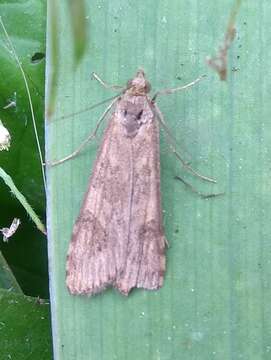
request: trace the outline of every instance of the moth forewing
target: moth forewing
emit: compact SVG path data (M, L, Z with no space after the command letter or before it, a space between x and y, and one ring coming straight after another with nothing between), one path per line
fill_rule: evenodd
M165 268L165 238L162 223L162 217L160 193L159 124L155 117L153 102L147 96L150 86L146 79L143 71L139 70L134 79L128 82L127 89L118 99L105 132L103 138L79 215L75 224L67 258L67 268L66 283L69 290L72 294L85 294L92 295L100 292L108 286L113 286L126 296L134 287L154 290L162 286Z

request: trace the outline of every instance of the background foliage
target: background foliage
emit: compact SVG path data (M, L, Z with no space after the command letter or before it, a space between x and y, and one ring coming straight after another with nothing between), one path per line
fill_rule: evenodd
M37 230L27 214L15 197L11 194L4 182L0 178L0 228L10 225L14 217L21 218L21 224L17 232L7 244L0 241L0 286L0 359L52 359L50 321L48 301L40 303L35 297L48 298L47 242L46 237ZM17 187L21 191L38 214L45 220L45 195L41 175L40 165L30 112L29 104L22 76L6 40L3 30L1 28L0 33L0 117L4 125L9 129L12 139L10 151L0 153L0 165L12 178ZM43 124L44 120L44 87L46 2L38 0L29 1L17 0L15 1L0 1L0 15L26 74L32 97L41 144L44 148ZM3 109L12 101L16 101L16 106Z

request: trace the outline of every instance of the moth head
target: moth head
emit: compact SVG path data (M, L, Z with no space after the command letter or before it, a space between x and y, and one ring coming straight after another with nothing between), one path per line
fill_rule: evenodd
M139 69L136 74L135 77L127 82L127 90L133 95L144 95L151 91L151 86L149 82L146 80L144 71L142 70L144 69Z

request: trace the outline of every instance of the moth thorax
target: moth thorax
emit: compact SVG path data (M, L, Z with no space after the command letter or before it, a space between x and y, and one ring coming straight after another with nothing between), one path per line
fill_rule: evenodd
M136 136L137 133L141 126L144 122L144 111L142 105L128 102L124 102L123 105L124 105L120 112L121 116L120 115L121 122L124 127L125 131L127 137L132 137Z

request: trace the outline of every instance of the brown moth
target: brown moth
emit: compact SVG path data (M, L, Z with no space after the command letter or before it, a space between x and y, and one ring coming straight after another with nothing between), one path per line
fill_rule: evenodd
M81 294L92 295L100 292L110 286L117 288L123 295L128 295L132 288L142 288L154 291L162 286L165 270L165 246L167 242L163 231L160 191L159 123L164 127L174 154L192 174L206 181L215 182L215 180L201 175L191 168L181 157L175 148L173 139L165 124L163 116L154 102L158 95L169 94L186 89L200 81L203 76L184 86L160 91L155 94L152 99L148 97L150 85L146 78L143 70L139 70L134 78L128 82L121 95L117 97L107 109L99 121L93 134L89 136L79 148L70 155L52 164L59 164L77 155L83 148L95 135L101 122L114 105L110 120L104 134L103 138L79 215L75 224L68 252L66 268L66 284L71 294ZM177 177L194 191L205 198L220 194L211 194L207 195L200 193L184 180ZM107 87L102 80L95 75L96 79Z
M108 125L103 138L79 215L75 224L68 252L66 268L66 284L71 294L83 294L92 295L100 292L110 286L117 288L122 294L127 295L132 288L157 289L162 286L165 269L165 247L166 241L162 224L162 218L160 192L159 123L156 118L157 112L154 104L147 94L150 90L150 84L145 78L144 70L139 70L134 78L128 82L127 87L117 100Z

